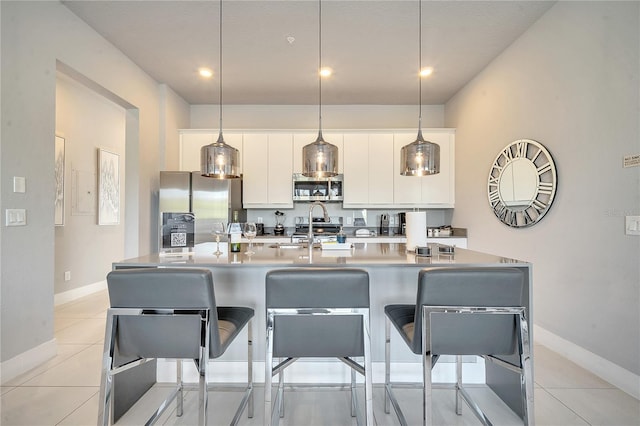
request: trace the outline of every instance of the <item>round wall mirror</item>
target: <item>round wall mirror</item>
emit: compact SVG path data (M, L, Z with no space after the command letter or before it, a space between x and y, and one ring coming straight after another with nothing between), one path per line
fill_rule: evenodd
M498 154L491 168L488 179L488 197L491 208L498 219L505 224L512 227L528 227L540 221L550 208L556 191L557 182L556 167L550 154L543 145L535 141L527 139L520 139L509 144Z

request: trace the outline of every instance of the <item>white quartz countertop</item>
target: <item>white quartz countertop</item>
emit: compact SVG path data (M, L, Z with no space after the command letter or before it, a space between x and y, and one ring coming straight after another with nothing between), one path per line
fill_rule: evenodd
M434 254L430 257L421 257L406 251L405 243L370 243L352 242L349 250L323 250L318 247L310 251L306 248L280 248L274 243L254 241L253 248L255 253L251 255L245 254L249 244L242 244L240 253L229 253L227 243L221 243L220 247L223 254L219 256L213 254L216 249L215 243L204 243L197 245L193 253L173 254L153 254L113 263L115 267L136 266L170 266L174 265L239 267L264 266L280 267L289 266L332 266L341 265L354 267L387 266L408 266L445 265L476 266L502 264L528 264L526 262L460 248L456 248L453 255L439 253L438 244L429 244Z

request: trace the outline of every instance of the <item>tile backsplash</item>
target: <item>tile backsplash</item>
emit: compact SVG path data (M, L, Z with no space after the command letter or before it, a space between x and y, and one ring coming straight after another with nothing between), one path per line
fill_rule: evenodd
M384 214L388 214L390 219L390 227L398 227L398 213L402 212L411 211L411 209L346 209L342 208L342 204L336 203L325 203L330 217L342 217L344 226L347 227L353 227L374 228L379 226L380 222L380 215ZM427 223L428 227L436 227L450 224L453 211L453 209L427 209ZM247 209L247 221L262 222L266 228L275 226L275 213L276 209ZM294 203L294 209L279 209L286 214L284 224L286 228L295 226L296 217L308 217L309 203L300 203ZM320 208L315 208L313 212L315 217L320 217L322 213Z

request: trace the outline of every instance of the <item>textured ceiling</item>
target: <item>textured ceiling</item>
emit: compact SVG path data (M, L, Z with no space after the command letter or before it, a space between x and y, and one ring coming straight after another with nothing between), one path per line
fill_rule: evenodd
M228 104L317 104L319 100L317 69L319 62L319 3L315 1L260 1L226 0L223 4L223 103ZM350 1L324 0L322 4L322 64L335 70L333 76L322 82L322 104L418 104L419 98L417 71L419 62L419 1ZM157 81L168 85L190 104L217 104L219 100L219 1L62 1L74 13L108 40ZM422 1L422 65L434 67L433 75L423 81L422 102L426 104L443 104L525 31L555 3L545 1ZM204 81L196 72L202 65L214 69L214 79ZM291 44L288 37L296 39Z

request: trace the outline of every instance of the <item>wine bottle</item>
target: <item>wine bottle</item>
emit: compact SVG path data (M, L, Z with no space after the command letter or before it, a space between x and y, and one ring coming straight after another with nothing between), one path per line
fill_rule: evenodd
M240 225L238 221L238 211L233 211L233 221L229 227L229 234L230 252L240 252L240 248L242 231Z

